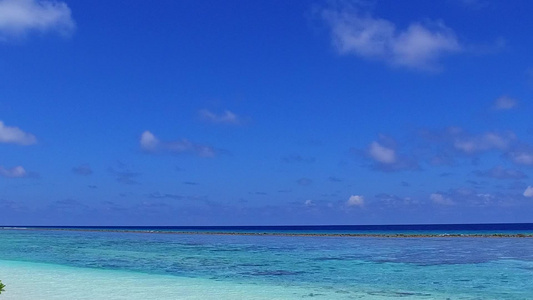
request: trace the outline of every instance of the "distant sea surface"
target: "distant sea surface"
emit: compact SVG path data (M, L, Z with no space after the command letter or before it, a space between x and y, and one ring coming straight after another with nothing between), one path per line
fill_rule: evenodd
M97 231L131 231L151 233L213 233L236 234L263 234L318 235L415 235L423 236L426 235L432 236L453 235L514 235L518 234L533 235L533 223L497 223L495 224L451 224L409 225L322 225L300 226L41 226L19 227L5 227L3 228L34 229L74 230Z
M465 225L321 226L213 227L3 227L0 231L0 278L7 287L0 299L12 300L55 299L218 299L493 299L533 299L533 224L471 224Z

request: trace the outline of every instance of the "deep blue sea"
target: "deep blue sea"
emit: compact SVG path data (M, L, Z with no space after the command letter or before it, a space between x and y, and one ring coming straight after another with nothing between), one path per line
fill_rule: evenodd
M175 233L188 232L231 233L249 233L258 234L262 233L283 234L352 234L373 235L377 234L392 235L398 234L417 235L457 235L480 234L484 235L495 234L533 234L533 223L496 223L494 224L442 224L398 225L332 225L288 226L34 226L26 228L39 229L68 229L91 230L126 231L157 232Z
M0 298L21 300L40 299L306 299L533 299L533 237L488 237L496 234L513 236L517 234L530 235L533 231L533 224L486 224L480 225L341 226L209 227L74 227L39 228L31 227L5 228L0 231L0 279L8 286ZM384 237L407 233L410 237L398 238ZM337 234L369 234L369 236L341 236ZM253 233L253 235L231 235L227 233ZM449 233L462 237L449 237ZM275 235L288 233L296 235Z

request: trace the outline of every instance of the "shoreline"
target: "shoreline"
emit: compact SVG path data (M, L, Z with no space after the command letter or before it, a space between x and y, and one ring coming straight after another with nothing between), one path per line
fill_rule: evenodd
M66 265L36 262L4 260L0 259L0 276L6 277L7 290L1 294L1 299L10 300L69 300L73 299L86 300L100 299L115 300L143 300L147 299L170 300L180 299L201 300L230 300L239 299L262 300L294 300L315 297L322 299L332 299L345 300L356 299L383 300L401 297L409 297L409 299L444 299L459 295L460 299L473 300L478 298L462 292L454 294L430 290L421 290L416 288L394 287L383 285L354 284L346 286L332 288L326 285L309 283L297 284L277 284L262 282L253 283L242 281L221 280L197 277L192 277L145 273L126 270L117 270L77 267ZM491 297L487 299L497 299Z
M298 299L306 296L309 292L302 287L278 286L270 284L257 285L235 282L226 282L203 278L185 277L169 275L106 269L77 267L66 265L36 262L4 260L0 259L0 275L6 278L2 281L7 285L6 290L0 297L7 300L68 300L72 299L87 300L98 299L121 300L127 299L132 300L157 299L166 300L184 299L199 300L219 300L242 299L267 300L272 299ZM369 299L381 300L382 298L377 297Z
M86 232L132 233L153 234L199 235L212 235L235 236L274 236L297 237L334 237L369 238L533 238L533 233L512 233L508 234L502 233L466 233L462 234L458 233L429 234L393 233L389 234L385 233L382 234L378 233L294 233L272 232L234 232L212 231L186 231L152 230L115 229L70 228L57 228L13 227L1 227L0 230L45 231L63 231Z

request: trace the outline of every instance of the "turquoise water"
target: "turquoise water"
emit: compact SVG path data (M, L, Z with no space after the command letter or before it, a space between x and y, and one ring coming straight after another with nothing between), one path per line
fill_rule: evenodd
M0 230L0 278L7 286L7 291L0 297L8 299L211 299L300 299L309 297L324 299L533 299L533 238L420 238L326 237L158 234L102 232L10 230ZM50 290L46 297L39 296L39 291L31 291L36 287ZM105 292L100 298L93 296L100 290ZM153 296L142 298L142 292ZM94 295L87 298L86 292Z

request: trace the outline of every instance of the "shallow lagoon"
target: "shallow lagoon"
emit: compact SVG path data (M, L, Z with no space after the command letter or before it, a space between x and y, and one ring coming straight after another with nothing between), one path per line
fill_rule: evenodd
M271 236L214 235L179 234L175 235L107 232L0 230L0 277L7 286L3 299L223 299L300 299L310 297L320 299L530 299L533 294L533 238L387 238L365 237Z

